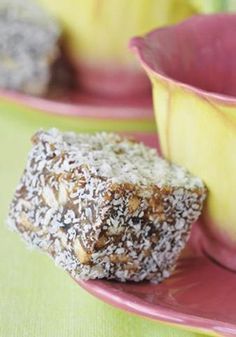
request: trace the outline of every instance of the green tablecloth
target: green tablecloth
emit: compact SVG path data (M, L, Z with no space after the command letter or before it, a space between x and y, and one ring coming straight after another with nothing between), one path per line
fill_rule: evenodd
M26 248L24 243L16 233L12 233L6 228L5 221L8 205L17 182L23 169L27 153L30 146L29 140L30 136L35 130L36 124L14 122L13 118L9 118L11 111L0 111L0 337L106 337L110 336L115 337L170 337L201 336L196 334L171 327L128 314L110 306L94 298L83 290L62 270L54 266L53 262L46 256L37 251L31 251ZM37 127L41 127L40 120Z

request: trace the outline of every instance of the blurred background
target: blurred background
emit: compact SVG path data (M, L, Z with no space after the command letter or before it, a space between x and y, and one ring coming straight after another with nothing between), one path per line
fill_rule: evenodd
M124 132L133 135L140 134L148 139L150 135L155 135L156 129L152 110L151 89L149 81L128 48L129 39L134 36L143 34L155 28L176 23L197 14L236 10L236 0L74 0L0 0L0 194L0 336L71 336L136 336L198 336L195 334L132 316L102 303L88 295L73 282L44 255L28 251L16 235L7 230L5 223L9 203L24 166L32 134L40 128L58 127L62 130L73 130L81 132L102 131Z

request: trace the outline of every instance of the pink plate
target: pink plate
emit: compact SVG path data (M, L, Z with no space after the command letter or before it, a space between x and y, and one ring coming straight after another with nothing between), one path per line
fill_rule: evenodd
M5 98L14 101L18 104L27 106L57 115L72 116L105 119L121 119L125 120L140 119L146 119L152 121L154 120L152 106L151 95L135 97L130 96L121 98L111 97L99 96L86 92L71 89L66 91L64 88L59 88L53 92L52 91L48 97L39 97L28 95L22 93L0 89L0 99Z
M100 280L92 281L80 281L79 284L90 293L110 304L133 313L152 319L186 327L196 331L206 333L217 336L236 336L236 274L216 264L203 255L195 252L191 246L191 238L189 245L183 253L175 272L169 279L158 285L145 282L137 284L133 283L122 284L122 283ZM155 135L147 137L139 136L147 145L157 146L157 139Z

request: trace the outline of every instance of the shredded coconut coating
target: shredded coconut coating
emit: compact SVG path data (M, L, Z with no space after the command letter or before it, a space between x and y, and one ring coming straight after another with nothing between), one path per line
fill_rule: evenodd
M55 129L46 132L40 131L33 136L33 147L29 155L27 164L11 205L8 222L11 228L18 231L29 244L48 252L53 259L76 279L90 279L103 278L123 281L134 281L151 280L158 283L170 275L174 268L178 257L185 245L189 235L191 225L200 215L206 194L206 190L202 181L188 173L185 169L171 164L159 157L155 149L150 149L143 144L118 135L105 133L89 134L62 133Z
M35 1L27 0L0 0L0 87L8 89L17 90L27 93L34 94L42 94L46 92L48 84L50 80L50 68L52 63L59 53L57 44L60 33L59 28L55 20L46 13Z

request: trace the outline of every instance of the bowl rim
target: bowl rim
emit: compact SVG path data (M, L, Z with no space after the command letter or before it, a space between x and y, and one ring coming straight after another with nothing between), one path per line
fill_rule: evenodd
M212 14L207 14L195 15L179 23L159 28L154 29L149 32L143 36L135 36L129 40L129 47L134 53L143 67L147 73L152 75L157 78L163 82L167 82L173 85L175 85L187 91L189 91L199 96L203 97L208 101L212 100L227 105L236 105L236 96L233 96L205 90L193 85L182 82L171 77L167 75L162 74L154 69L153 66L146 62L143 50L145 49L145 40L146 38L156 34L160 31L173 29L186 23L187 22L195 21L196 19L203 18L221 17L226 18L230 16L236 19L236 13L226 13L222 13Z
M4 99L20 105L35 109L40 113L47 113L53 115L68 117L94 119L123 120L127 121L134 120L154 120L154 115L152 105L143 104L143 106L137 105L132 106L127 104L114 105L81 103L77 103L63 101L59 101L45 97L35 96L26 94L12 90L0 89L0 100ZM104 100L101 96L101 101L107 102L105 101L110 99L105 97ZM88 97L93 97L93 95L88 93Z

